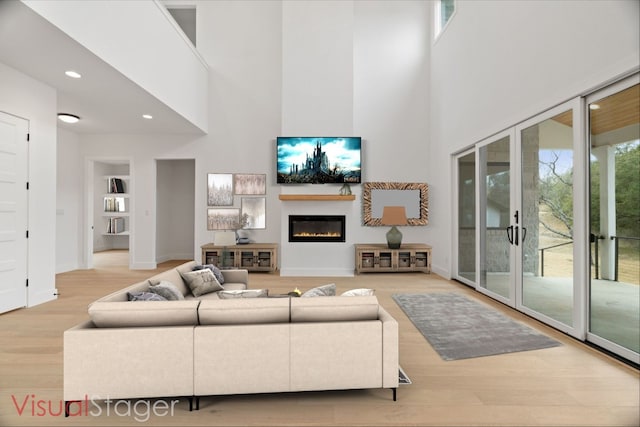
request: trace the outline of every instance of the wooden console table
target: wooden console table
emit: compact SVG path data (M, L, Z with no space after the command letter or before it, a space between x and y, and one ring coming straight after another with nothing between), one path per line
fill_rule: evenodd
M277 258L278 244L274 243L256 243L226 246L228 247L218 246L211 243L202 246L202 264L213 264L221 268L238 268L245 269L251 272L261 271L268 272L273 272L277 270Z
M431 273L431 245L421 244L409 243L407 244L402 244L399 249L389 249L387 244L355 244L355 268L356 274L368 272L420 272Z

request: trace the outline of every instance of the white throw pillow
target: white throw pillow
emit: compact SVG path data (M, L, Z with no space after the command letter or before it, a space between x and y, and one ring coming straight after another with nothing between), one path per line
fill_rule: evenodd
M346 291L345 292L340 295L342 296L373 296L376 290L364 288L357 288L359 289L354 289Z

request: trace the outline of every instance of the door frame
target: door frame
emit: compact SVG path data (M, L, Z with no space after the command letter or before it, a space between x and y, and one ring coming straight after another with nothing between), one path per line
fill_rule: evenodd
M93 269L94 231L96 224L94 224L94 199L96 196L94 192L95 163L126 163L129 167L129 175L133 177L133 159L120 157L116 158L108 157L91 157L85 159L85 185L84 192L85 196L84 211L84 226L83 263L83 268L88 269ZM129 208L130 212L129 223L129 269L133 268L135 256L133 207L134 199L133 194L134 192L133 179L129 180L129 191L130 203Z
M590 165L591 141L590 134L589 111L588 107L590 104L629 88L640 83L640 74L636 73L591 93L584 98L585 136L585 166L588 178L590 175ZM585 322L584 327L586 340L636 363L640 365L640 354L634 352L624 347L595 334L590 332L591 283L590 264L587 262L585 270L586 277L585 302ZM586 185L587 207L588 205L586 222L584 228L584 233L588 236L590 232L590 179L588 179ZM586 257L587 261L590 255L588 250Z
M15 241L22 254L16 254L14 268L5 271L17 270L17 274L24 273L23 279L7 291L17 297L21 296L19 305L14 306L13 302L1 311L0 313L8 312L13 310L30 306L29 303L32 290L28 287L29 269L29 241L28 237L29 223L29 194L28 185L30 178L30 142L28 136L30 132L30 120L8 112L0 110L0 112L15 129L16 133L16 145L24 144L23 152L19 146L16 150L16 157L24 156L24 165L16 164L18 171L23 169L24 175L17 174L14 178L16 188L22 188L16 196L15 201L15 213L17 220L15 231ZM17 242L22 240L22 244ZM8 241L12 241L10 237Z

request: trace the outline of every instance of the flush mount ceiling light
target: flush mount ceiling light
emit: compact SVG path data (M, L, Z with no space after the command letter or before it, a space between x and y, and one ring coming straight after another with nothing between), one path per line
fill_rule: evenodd
M76 79L78 79L82 77L78 72L71 70L67 70L69 71L65 71L65 75L66 75L69 77Z
M59 113L58 115L58 119L66 123L77 123L80 119L81 118L77 116L72 114L64 113Z
M146 119L153 119L153 116L149 114L143 114L142 117Z
M596 110L600 109L600 105L598 104L592 104L588 107L592 110Z

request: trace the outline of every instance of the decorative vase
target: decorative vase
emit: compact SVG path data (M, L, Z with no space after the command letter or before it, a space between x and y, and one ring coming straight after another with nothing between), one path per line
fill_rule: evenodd
M391 228L386 234L388 246L389 249L399 249L401 245L402 237L402 233L398 230L396 226L392 226Z

